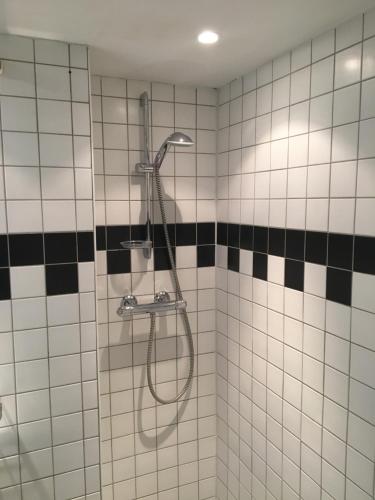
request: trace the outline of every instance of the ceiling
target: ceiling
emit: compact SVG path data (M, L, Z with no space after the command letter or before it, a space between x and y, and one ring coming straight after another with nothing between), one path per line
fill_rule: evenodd
M95 74L216 87L264 63L287 50L327 30L375 5L374 0L0 0L0 32L63 40L91 45L91 69ZM196 40L197 34L205 29L212 29L221 35L219 43L214 46L201 46Z

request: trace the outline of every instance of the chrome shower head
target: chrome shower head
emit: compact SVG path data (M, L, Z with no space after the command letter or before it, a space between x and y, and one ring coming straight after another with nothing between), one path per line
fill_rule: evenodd
M186 147L188 146L192 146L194 143L190 137L185 134L181 132L176 132L172 134L166 140L167 144L177 146L182 146Z
M192 146L194 143L192 139L184 133L180 132L174 132L164 141L155 157L153 164L155 168L160 168L166 154L170 146L184 146L182 147Z

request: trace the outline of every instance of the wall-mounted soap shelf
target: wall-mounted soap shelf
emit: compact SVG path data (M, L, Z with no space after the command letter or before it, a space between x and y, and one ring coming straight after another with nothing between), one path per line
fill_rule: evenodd
M126 249L151 249L152 247L152 241L150 240L130 240L128 241L124 241L120 243L123 248Z
M126 317L133 314L139 314L158 313L170 311L174 311L186 309L186 301L182 300L172 301L168 293L163 291L156 294L153 303L138 304L137 298L133 295L127 295L121 300L121 304L117 311L117 314L122 317Z

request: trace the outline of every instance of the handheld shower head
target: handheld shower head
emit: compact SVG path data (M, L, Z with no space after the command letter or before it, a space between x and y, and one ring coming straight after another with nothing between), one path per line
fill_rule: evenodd
M185 134L181 132L174 132L164 141L155 157L154 164L153 162L154 168L160 168L166 154L170 146L181 146L185 147L192 146L194 143L190 137Z

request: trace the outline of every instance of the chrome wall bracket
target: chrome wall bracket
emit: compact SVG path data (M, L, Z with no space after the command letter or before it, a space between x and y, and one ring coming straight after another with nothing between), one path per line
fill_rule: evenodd
M133 295L128 295L123 298L117 312L118 315L122 317L126 317L135 314L160 313L170 311L176 311L186 309L186 301L180 300L175 301L171 300L167 291L161 291L155 295L153 303L138 304L137 298Z

